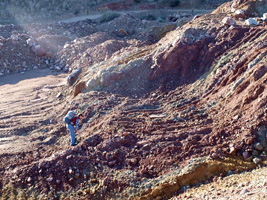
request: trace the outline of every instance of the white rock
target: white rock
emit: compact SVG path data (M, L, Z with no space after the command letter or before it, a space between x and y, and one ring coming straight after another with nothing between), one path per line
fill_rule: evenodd
M233 14L236 10L236 7L235 9L232 5L231 7L231 11Z
M236 149L234 147L230 147L230 152L228 153L233 154L237 153L236 152Z
M73 174L75 172L71 169L69 169L69 174Z
M29 47L31 47L37 44L35 42L32 38L29 38L26 42Z
M53 177L51 177L47 178L48 183L49 182L52 182L53 181Z
M69 47L71 45L69 44L65 44L63 48L65 49Z
M60 70L61 72L61 69L58 65L56 68L55 66L55 71L59 72Z
M262 161L261 160L261 159L256 157L256 158L253 159L253 161L256 165L257 164Z
M257 20L253 18L248 18L250 19L245 20L246 24L249 25L258 25L258 24Z
M59 92L56 97L57 98L63 97L62 96L62 92Z
M237 115L233 117L233 120L238 120L239 119L239 115Z
M244 15L245 14L245 10L243 9L239 10L237 10L236 9L235 14L240 15Z
M267 20L267 13L264 13L262 18L263 20Z
M20 38L16 35L11 35L10 37L12 41L18 41L19 39Z
M259 151L263 151L264 148L263 147L260 143L256 143L254 146L255 149Z
M63 70L65 72L69 72L69 68L68 67L64 67Z
M39 45L33 45L31 48L31 50L39 56L42 56L46 54L46 50L42 47Z
M229 17L225 17L224 19L223 17L222 23L225 25L233 26L236 25L236 22L233 18Z
M156 118L163 118L167 116L163 114L151 114L153 115L148 116L153 119Z

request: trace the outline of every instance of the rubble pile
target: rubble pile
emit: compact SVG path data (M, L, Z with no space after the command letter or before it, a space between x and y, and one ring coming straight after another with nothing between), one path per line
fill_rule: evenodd
M78 66L82 67L91 65L98 62L104 61L110 58L114 53L127 47L133 48L142 46L148 43L155 42L165 35L164 34L176 26L167 26L175 23L164 23L157 21L145 21L134 17L129 14L125 14L109 22L101 23L98 19L94 20L87 19L81 21L64 23L60 22L45 24L36 23L21 25L4 25L0 27L2 35L1 44L1 49L6 56L1 71L1 75L12 73L22 72L31 69L43 68L47 67L59 71L63 70L67 72L74 69ZM8 59L8 55L4 52L11 52L13 59ZM28 52L23 54L20 52Z
M17 34L13 34L8 38L1 37L1 41L0 46L1 56L0 61L1 59L0 75L2 76L6 74L15 73L22 73L29 70L34 69L38 69L42 68L49 67L50 65L51 58L46 56L44 51L39 47L41 46L28 46L27 42L28 38L27 35L23 34L15 33ZM40 57L40 56L44 56L45 57Z
M149 44L153 43L163 37L164 33L174 29L177 26L168 26L173 23L168 22L164 23L156 21L148 21L142 20L133 16L129 14L125 14L120 16L109 22L103 23L97 22L97 25L94 26L95 32L89 36L78 38L72 41L65 44L62 50L58 52L58 56L62 61L73 69L77 68L77 66L82 67L88 67L96 63L108 60L115 53L117 57L121 56L119 54L130 50L125 48L129 47L133 49Z

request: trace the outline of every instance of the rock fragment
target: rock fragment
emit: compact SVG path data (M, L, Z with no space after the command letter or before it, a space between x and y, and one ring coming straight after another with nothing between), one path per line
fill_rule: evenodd
M253 157L253 161L256 165L257 164L261 162L261 159L256 157L254 159Z
M242 153L244 154L243 155L244 159L248 159L250 156L248 152L246 151Z
M52 182L53 181L53 177L50 177L46 179L48 182Z
M250 26L253 25L258 25L258 23L256 19L254 18L250 18L246 20L245 19L246 24Z
M263 151L264 148L263 147L261 144L262 143L256 143L254 146L255 149L259 151Z
M33 45L31 48L32 51L39 56L44 56L46 54L46 50L42 47L39 45Z
M77 69L72 73L68 76L67 81L70 86L72 86L78 78L82 71L82 69L80 68L78 69Z
M224 19L223 17L222 23L226 26L232 26L236 25L236 22L233 18L229 17L225 17Z

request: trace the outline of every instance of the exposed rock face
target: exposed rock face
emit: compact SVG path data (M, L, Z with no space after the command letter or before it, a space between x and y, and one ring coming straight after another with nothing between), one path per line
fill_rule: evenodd
M212 36L209 36L205 30L199 29L189 28L184 30L176 32L177 37L175 37L173 43L161 52L157 52L153 57L154 64L153 68L154 72L152 77L155 78L164 73L175 74L179 75L176 78L183 82L188 79L188 75L192 76L192 72L198 70L201 72L204 69L200 66L197 66L201 61L209 43L213 40Z
M133 52L132 57L137 57L136 61L138 64L143 70L138 72L152 80L159 78L164 75L175 75L176 82L181 83L192 81L196 77L192 77L192 73L199 76L206 70L209 65L212 65L213 60L217 58L228 49L234 48L238 42L243 40L244 34L254 30L237 25L235 28L236 22L228 17L225 23L221 17L216 20L222 20L222 25L228 25L225 27L213 25L213 27L205 26L201 28L195 28L188 26L184 26L184 28L178 29L172 33L168 34L169 40L164 39L154 46L155 51L151 51L151 49L145 49L145 56L141 57L137 54ZM105 81L110 87L117 88L113 84L111 87L112 82L116 83L116 79L121 81L129 75L125 75L128 67L131 71L134 62L126 63L123 54L122 54L118 60L118 67L111 66L109 70L105 72L96 74L93 79L88 81L88 89L93 89L96 85L99 86ZM109 74L113 74L112 69L117 75L120 74L115 80L111 82L106 80L115 78L109 78ZM152 86L145 81L148 79L142 79L143 84L139 83L142 87L146 87L145 91ZM124 92L137 89L132 84L128 84L129 87L125 86ZM108 62L102 67L107 69L110 64ZM248 24L250 25L257 25L258 23ZM106 88L107 84L102 85ZM212 21L216 21L215 17ZM114 63L115 58L112 58ZM141 88L138 85L137 88Z
M194 24L188 24L170 33L151 48L147 47L141 52L131 52L130 56L121 58L110 63L114 57L101 65L92 66L101 69L98 74L84 76L83 81L87 80L87 90L101 89L133 95L148 91L156 85L160 86L161 90L165 91L183 84L187 83L188 87L179 90L184 91L181 96L195 99L194 108L183 109L184 104L178 104L184 115L178 121L191 121L197 107L207 105L207 102L211 102L205 124L208 129L200 130L195 133L185 134L197 136L187 139L190 143L185 142L182 134L177 133L177 138L173 140L183 143L175 143L173 148L169 147L162 150L161 156L179 154L175 159L180 160L186 157L209 154L214 158L224 155L237 155L256 164L260 163L265 155L264 149L255 130L263 125L265 128L265 114L266 98L264 85L266 72L264 62L266 58L265 27L264 21L257 26L246 26L242 20L231 24L220 23L224 16L219 13L215 16L206 15L198 20L202 22L202 28L195 28ZM143 167L140 172L143 176L152 177L156 175L153 167L156 163L151 168ZM177 96L179 89L167 94L168 98L179 103ZM104 145L106 151L112 151L111 146L116 145L111 141ZM124 158L119 161L109 161L108 166L113 167L120 164ZM143 152L151 150L151 146L140 146ZM198 149L198 145L202 146L211 145L216 148L207 147L203 150ZM155 190L150 194L154 197L161 194ZM132 75L143 78L138 80L130 78ZM144 133L153 134L150 129ZM212 24L206 23L205 19L214 23ZM151 155L150 164L155 156ZM139 164L147 162L139 160ZM162 122L157 122L160 128ZM192 122L191 127L196 124ZM153 197L143 197L148 199ZM252 42L255 46L251 47Z
M68 76L67 81L70 86L72 86L78 78L82 71L82 69L80 68L78 69L77 69Z
M236 11L238 9L242 9L244 10L246 15L249 16L261 15L266 12L267 4L267 2L265 0L261 1L257 1L243 0L237 0L232 2L231 8L232 12Z

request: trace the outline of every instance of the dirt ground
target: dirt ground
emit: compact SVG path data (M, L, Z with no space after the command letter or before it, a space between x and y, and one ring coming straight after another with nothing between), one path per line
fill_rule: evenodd
M44 160L54 159L61 155L64 151L63 155L70 156L67 152L69 148L68 146L69 136L67 134L56 142L57 147L48 143L51 139L50 134L45 131L34 134L34 128L43 126L35 123L42 123L43 118L47 119L53 107L53 112L61 113L55 105L58 103L55 96L66 83L67 74L63 74L46 69L44 70L36 70L27 72L24 74L18 74L2 77L1 82L0 91L2 95L8 97L8 99L1 99L1 111L4 123L1 124L5 133L1 135L0 144L0 155L2 159L7 155L11 163L18 162L16 166L22 166L29 162L42 164ZM172 200L181 199L239 199L240 195L245 199L251 198L258 199L266 199L266 191L262 190L262 187L266 186L265 173L266 175L266 168L240 174L228 174L231 176L216 176L211 180L193 187L189 186L185 186L178 190L179 195L171 198ZM146 113L134 109L139 103L139 105L148 101L131 100L120 97L113 97L113 100L121 98L120 107L127 109L122 113L113 112L113 117L108 115L105 121L109 123L117 123L123 125L126 129L128 133L131 128L131 123L129 117L134 119L136 126L141 117L151 116L157 120L163 117L161 110L153 109L147 110ZM147 174L146 176L153 176L153 172L148 172L146 166L151 166L151 163L158 168L165 167L175 162L165 157L167 150L164 154L144 160L142 164L144 168L140 168L141 172ZM79 148L83 148L86 143L87 134L79 134L78 137L82 142L80 147L72 150L80 152ZM106 98L110 98L110 96L103 93L99 95L89 94L94 101ZM129 140L136 140L130 135L125 135L124 144L135 142ZM146 136L141 141L149 143L156 138ZM16 155L23 159L19 162L12 159ZM113 148L107 143L99 149ZM164 163L158 164L154 161L159 159L163 159ZM136 163L135 158L130 157L128 162ZM166 127L156 122L159 126L159 130ZM169 137L173 137L173 135L165 134L165 138ZM100 126L95 121L92 125ZM70 198L79 199L78 195ZM7 169L14 167L10 164ZM104 177L100 176L98 178L105 180ZM108 179L109 183L114 184L111 180ZM77 102L82 97L78 97L76 101ZM32 133L29 136L27 130ZM29 170L33 166L29 164ZM95 127L90 127L89 131ZM120 137L120 133L115 137ZM48 134L46 136L39 133ZM66 165L71 165L72 161ZM57 173L61 173L57 168ZM107 137L104 133L103 138ZM93 158L88 157L89 161ZM137 180L140 178L134 176ZM137 154L136 158L140 159ZM164 145L163 141L160 145ZM148 144L146 148L150 148ZM27 157L27 153L31 158ZM90 198L95 199L91 195ZM13 112L17 113L14 116ZM64 158L61 159L64 163ZM23 127L21 131L20 127Z
M66 84L66 80L67 74L58 73L47 69L35 70L28 71L22 74L16 74L5 76L0 78L0 91L1 97L0 102L1 106L0 110L1 116L1 125L0 154L7 153L12 153L19 152L26 147L29 148L35 144L31 141L31 137L27 135L27 132L32 131L42 123L43 119L52 111L57 102L55 98L51 97L51 94L57 93L60 87Z
M177 200L188 199L192 200L205 199L214 199L229 200L248 199L263 200L267 198L267 188L266 190L267 183L266 178L267 170L265 167L260 169L256 169L251 172L245 172L241 174L234 174L229 176L225 178L216 177L212 183L204 184L199 187L195 187L191 189L184 187L184 193L178 196L171 198L171 200Z

